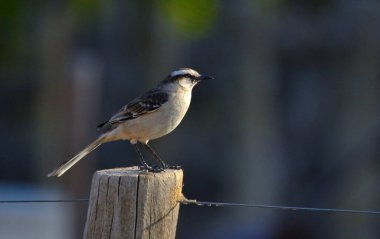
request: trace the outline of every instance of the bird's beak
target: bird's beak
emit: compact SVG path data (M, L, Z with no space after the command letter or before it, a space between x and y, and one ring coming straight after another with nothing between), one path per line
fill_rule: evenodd
M197 79L199 79L199 81L209 80L213 80L214 78L215 77L207 76L201 76Z

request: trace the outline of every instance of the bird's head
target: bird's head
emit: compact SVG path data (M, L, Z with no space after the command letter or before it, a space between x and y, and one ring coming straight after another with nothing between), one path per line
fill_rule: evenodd
M166 78L163 83L174 83L179 85L184 88L188 89L192 89L196 84L204 80L208 80L213 79L213 77L201 75L196 71L192 69L188 68L181 68L181 69L174 71L168 76Z

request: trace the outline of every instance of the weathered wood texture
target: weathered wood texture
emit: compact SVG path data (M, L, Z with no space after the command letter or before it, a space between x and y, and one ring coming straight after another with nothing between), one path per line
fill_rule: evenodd
M177 201L182 199L182 184L183 174L182 170L171 170L169 169L159 173L152 173L140 170L136 167L130 167L97 171L93 177L89 204L86 224L83 238L88 239L106 238L117 239L121 238L162 239L174 239L175 235L179 208Z

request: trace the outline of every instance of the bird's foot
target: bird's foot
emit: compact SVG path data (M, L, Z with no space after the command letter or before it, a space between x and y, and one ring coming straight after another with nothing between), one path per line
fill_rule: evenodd
M164 166L165 169L181 169L181 166L167 165L166 163Z
M157 172L160 172L164 171L164 168L156 166L140 166L140 170L145 170L149 172L155 172L153 173Z
M150 172L163 172L164 170L164 168L158 166L154 166L152 167L150 167L152 168L147 170Z

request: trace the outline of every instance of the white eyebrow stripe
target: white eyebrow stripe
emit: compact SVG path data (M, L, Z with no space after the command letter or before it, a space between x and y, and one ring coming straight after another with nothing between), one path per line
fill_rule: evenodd
M189 74L196 77L199 77L200 75L197 71L187 68L183 69L182 69L175 71L174 70L171 74L171 77L173 77L181 75Z

